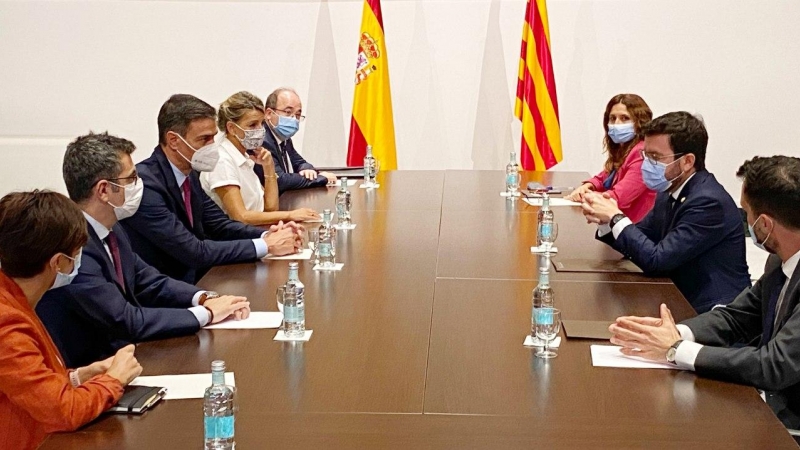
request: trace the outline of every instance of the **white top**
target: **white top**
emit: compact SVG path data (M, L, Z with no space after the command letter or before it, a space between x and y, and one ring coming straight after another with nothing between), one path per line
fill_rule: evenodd
M245 208L250 211L264 212L264 189L253 169L255 162L241 153L227 137L223 137L220 141L220 159L212 172L202 172L200 178L203 189L216 204L228 214L220 198L216 193L214 189L225 186L239 186Z

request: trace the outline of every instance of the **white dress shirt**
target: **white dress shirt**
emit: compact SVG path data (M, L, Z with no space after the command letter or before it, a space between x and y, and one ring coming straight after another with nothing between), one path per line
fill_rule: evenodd
M272 134L276 141L278 149L278 153L285 163L286 169L287 167L286 173L294 173L294 169L290 158L287 152L283 150L281 146L286 140L278 136L272 129L268 124L267 128L268 132L272 133Z
M227 213L224 205L214 189L226 186L238 186L246 210L260 212L264 211L264 189L258 177L253 170L255 163L252 159L242 154L226 136L220 140L220 159L212 172L202 172L200 178L203 189L216 204Z

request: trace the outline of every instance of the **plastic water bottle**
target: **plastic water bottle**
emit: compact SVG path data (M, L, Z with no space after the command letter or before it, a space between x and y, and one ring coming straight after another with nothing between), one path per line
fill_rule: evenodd
M229 450L234 448L234 436L236 407L235 403L236 387L225 385L225 361L218 360L211 363L212 376L212 385L205 390L204 399L204 418L205 450Z
M363 162L364 168L364 181L367 186L374 186L377 173L377 164L376 160L373 156L372 149L372 145L367 145L366 150L366 155Z
M335 265L336 231L336 230L331 223L332 219L331 211L328 209L323 210L323 223L319 230L319 241L317 250L318 254L319 265L322 267L329 268Z
M537 236L537 246L542 246L542 236L549 236L552 232L552 225L555 221L553 212L550 208L550 201L548 193L542 193L542 206L538 214L539 232Z
M302 337L305 332L304 293L304 287L303 283L299 281L298 273L299 263L293 262L289 264L289 274L287 283L285 284L283 313L284 317L284 332L287 337Z
M347 185L347 178L343 177L341 180L341 187L336 196L336 205L338 225L343 226L351 226L351 195Z
M520 174L519 173L519 166L516 161L516 153L511 151L510 156L510 161L506 168L506 192L511 196L517 196L519 191Z
M542 265L539 269L539 280L538 284L534 289L532 293L531 336L536 340L536 336L534 328L535 323L534 316L535 308L548 307L554 307L554 293L549 282L549 258L546 265Z

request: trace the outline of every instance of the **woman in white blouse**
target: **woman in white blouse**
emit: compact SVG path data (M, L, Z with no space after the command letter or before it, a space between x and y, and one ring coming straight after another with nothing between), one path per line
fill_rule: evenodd
M220 159L213 171L201 173L201 183L207 194L234 220L253 225L263 225L276 223L280 221L298 221L317 220L321 216L315 211L308 208L302 208L290 211L278 211L278 188L274 165L270 152L262 147L265 131L263 126L264 116L264 103L252 93L242 91L231 96L220 105L217 122L219 130L224 134L220 142ZM265 180L263 187L253 169L255 164L260 164L264 170Z

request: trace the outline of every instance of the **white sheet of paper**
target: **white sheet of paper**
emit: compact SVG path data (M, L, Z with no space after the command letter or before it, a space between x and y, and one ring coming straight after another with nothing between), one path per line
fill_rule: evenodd
M530 249L532 253L543 254L548 252L542 247L532 246ZM549 253L558 253L558 248L554 246L549 249Z
M204 397L205 389L211 385L212 376L210 372L203 374L170 375L148 376L142 376L138 377L131 382L131 385L163 387L168 388L164 400L193 399L201 399ZM225 383L231 386L235 386L234 372L225 372Z
M295 338L290 338L286 336L283 330L279 330L273 339L275 341L308 341L313 333L313 330L306 330L304 336Z
M354 186L357 182L357 180L353 179L348 179L347 185L349 186L347 187ZM336 182L332 184L328 184L328 186L336 186L340 187L341 185L341 179L337 179L337 181Z
M205 326L204 329L267 329L280 327L284 316L279 312L268 312L258 311L256 312L251 312L249 318L242 320L229 319L219 323Z
M362 183L359 187L361 189L372 189L379 188L380 186L380 184L375 184L371 186L365 185L367 184Z
M356 228L357 224L355 224L351 223L351 224L346 226L344 225L335 224L334 227L335 228L338 230L352 230Z
M503 191L499 193L501 197L511 197L512 195L505 191ZM521 193L517 192L512 196L515 197L521 197Z
M319 219L316 219L306 220L301 223L322 223L323 221L320 217Z
M592 366L599 367L632 368L674 369L672 370L679 370L678 366L664 362L664 363L655 362L642 358L630 357L625 355L620 352L621 347L609 345L591 345Z
M555 197L550 199L550 207L559 206L580 206L581 203L571 201L561 198ZM543 199L538 198L529 199L531 198L525 198L524 201L529 204L533 206L542 206Z
M318 264L313 267L314 272L315 271L341 271L344 265L343 263L334 263L336 264L332 267L322 267Z
M530 347L544 347L543 342L534 341L531 335L527 335L523 343L523 346ZM549 348L559 348L561 341L561 337L559 336L550 342Z
M274 260L307 260L311 258L312 254L312 250L308 249L304 249L298 253L282 256L278 256L268 255L263 259Z

